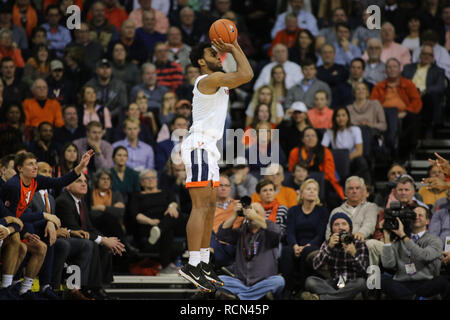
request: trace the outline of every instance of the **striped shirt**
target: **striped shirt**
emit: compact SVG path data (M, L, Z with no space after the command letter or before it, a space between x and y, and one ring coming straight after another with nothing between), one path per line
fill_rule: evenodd
M281 228L281 235L282 235L281 239L284 239L286 234L286 225L288 208L287 207L283 205L279 205L276 218L276 224L280 226ZM272 211L272 209L270 209L266 211L266 219L268 219Z
M175 62L169 61L163 64L156 64L157 68L157 84L160 86L165 86L169 88L173 91L177 89L178 87L182 85L183 81L183 71L181 65Z

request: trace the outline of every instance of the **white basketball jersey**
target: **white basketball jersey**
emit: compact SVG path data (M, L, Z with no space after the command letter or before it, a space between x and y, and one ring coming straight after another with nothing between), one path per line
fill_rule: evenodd
M199 81L208 75L205 74L198 77L194 85L193 94L193 106L192 115L193 123L189 131L192 134L200 134L218 141L223 135L224 127L227 113L229 98L229 91L228 87L220 87L216 93L208 95L200 92L197 87Z

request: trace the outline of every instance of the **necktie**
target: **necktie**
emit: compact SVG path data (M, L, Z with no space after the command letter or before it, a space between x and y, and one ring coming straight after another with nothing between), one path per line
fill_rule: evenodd
M84 230L88 229L86 227L86 215L82 201L80 201L78 202L80 215L81 225L82 229Z
M47 192L44 193L45 205L46 211L47 213L51 213L50 208L49 202L48 200L48 196Z
M417 243L417 242L419 239L419 235L417 234L412 234L411 238L412 238L415 243Z

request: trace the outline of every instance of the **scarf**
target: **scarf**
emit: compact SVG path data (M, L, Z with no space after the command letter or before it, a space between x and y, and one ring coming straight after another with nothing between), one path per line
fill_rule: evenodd
M271 210L271 212L268 217L268 221L269 220L275 223L276 223L276 220L278 209L280 205L280 204L276 198L275 200L270 203L266 204L261 203L263 207L266 212L270 210Z
M93 194L93 204L94 206L99 205L111 206L112 200L112 190L107 190L106 192L102 192L98 189L94 189Z

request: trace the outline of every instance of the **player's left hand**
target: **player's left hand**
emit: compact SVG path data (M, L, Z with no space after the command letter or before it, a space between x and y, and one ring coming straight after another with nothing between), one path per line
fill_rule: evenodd
M229 43L225 43L220 37L218 40L212 40L212 44L213 44L215 49L220 52L232 52L232 51L235 47L234 45Z

